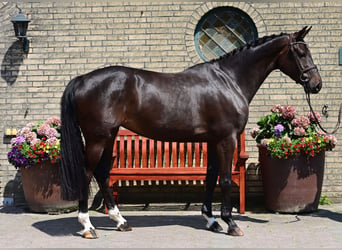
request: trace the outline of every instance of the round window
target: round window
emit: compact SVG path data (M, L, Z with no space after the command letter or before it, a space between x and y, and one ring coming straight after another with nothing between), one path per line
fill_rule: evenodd
M212 10L203 16L197 25L195 31L195 43L196 49L201 58L205 61L211 60L219 57L239 47L244 45L250 41L256 39L258 36L256 26L250 17L244 12L239 9L231 7L220 7Z

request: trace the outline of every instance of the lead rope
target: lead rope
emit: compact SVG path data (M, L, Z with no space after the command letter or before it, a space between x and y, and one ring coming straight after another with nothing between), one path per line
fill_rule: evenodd
M323 128L318 120L314 111L311 105L310 94L308 91L306 94L306 98L312 114L313 114L314 117L321 130L325 132L327 134L335 134L340 127L341 116L342 110L342 103L341 103L339 111L338 120L336 125L334 129L331 133L329 133Z

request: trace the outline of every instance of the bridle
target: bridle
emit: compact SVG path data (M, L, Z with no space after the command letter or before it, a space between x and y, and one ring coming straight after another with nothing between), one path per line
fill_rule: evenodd
M292 53L293 53L296 64L300 71L300 82L301 80L306 94L306 97L310 110L314 117L317 123L321 130L327 134L332 134L336 133L340 126L340 123L342 111L342 103L340 106L337 124L336 125L334 129L331 133L328 133L321 125L318 119L317 118L315 113L312 107L310 97L310 92L308 88L308 84L309 80L307 73L309 71L314 69L318 70L317 66L315 64L311 66L304 66L296 54L295 50L294 45L299 44L303 44L306 46L308 45L303 41L296 41L294 40L291 34L290 39L290 41L289 46Z
M291 42L294 40L291 35L290 37L290 41L289 46L292 53L293 53L296 64L300 71L300 80L304 86L305 92L308 92L308 88L307 83L308 85L309 80L307 72L314 69L318 70L317 66L314 64L311 66L304 66L296 54L297 54L295 51L294 45L300 44L304 44L306 46L308 45L303 41L297 41Z

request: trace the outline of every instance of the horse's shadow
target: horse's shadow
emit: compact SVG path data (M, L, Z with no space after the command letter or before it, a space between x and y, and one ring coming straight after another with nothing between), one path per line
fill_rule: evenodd
M192 228L198 230L206 230L205 226L206 222L201 215L154 215L132 215L130 216L125 216L125 217L134 231L134 228L143 228L167 226L178 225ZM63 218L41 221L32 224L32 226L41 231L51 236L80 235L79 233L82 229L81 225L77 222L77 218L66 217L68 218ZM115 223L106 216L92 216L91 219L92 223L96 228L97 230L108 231L113 231L117 230L115 227ZM250 221L256 223L266 223L269 221L252 218L251 217L239 215L233 219L244 221ZM226 233L223 230L222 233Z

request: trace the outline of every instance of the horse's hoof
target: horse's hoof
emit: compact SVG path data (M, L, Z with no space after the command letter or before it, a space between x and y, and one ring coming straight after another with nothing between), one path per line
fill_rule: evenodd
M228 230L228 235L235 236L243 236L244 234L240 228L239 227L235 227L233 228Z
M223 229L216 220L208 229L210 231L215 232L219 232L223 230Z
M118 225L118 231L124 232L128 231L132 231L132 229L126 221L125 223L120 225L119 227Z
M89 229L89 230L84 232L83 235L84 238L87 239L97 239L98 237L98 235L95 229Z

